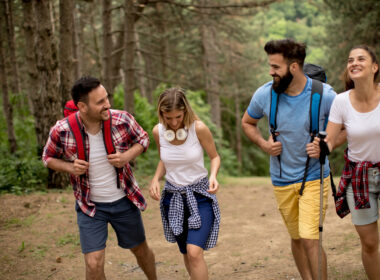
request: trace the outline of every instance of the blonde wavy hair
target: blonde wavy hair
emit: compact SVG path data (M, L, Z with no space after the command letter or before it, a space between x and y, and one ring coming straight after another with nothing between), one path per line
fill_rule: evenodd
M186 97L185 89L174 87L165 90L159 97L157 111L159 119L159 122L163 124L167 129L167 125L164 120L163 113L168 113L174 110L184 111L184 119L183 121L185 126L188 127L196 120L199 120L198 116L194 112L191 107Z

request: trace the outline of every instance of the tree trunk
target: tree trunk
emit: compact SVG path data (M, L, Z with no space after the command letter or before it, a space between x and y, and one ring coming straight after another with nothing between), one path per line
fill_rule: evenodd
M95 53L95 58L97 71L96 71L100 77L98 78L102 81L103 80L102 73L102 59L98 41L98 30L95 23L95 15L97 7L96 8L97 4L95 0L91 5L90 14L89 16L90 20L90 27L92 31L93 45Z
M77 19L77 10L76 5L74 2L72 13L72 18L73 22L72 27L72 52L73 60L72 64L73 70L72 80L74 81L78 79L80 77L81 73L79 59L78 47L79 41L77 29L77 27L79 23Z
M136 87L135 84L134 58L135 54L135 21L133 11L134 13L134 6L132 0L125 0L125 7L124 5L125 13L125 59L124 72L125 76L124 85L124 110L128 111L129 113L134 114L134 91Z
M72 49L73 43L72 41L73 37L72 29L73 25L73 0L60 0L60 18L59 51L60 73L60 88L59 88L62 99L62 104L61 106L63 109L66 102L71 99L71 89L73 82L73 53Z
M102 0L103 5L102 18L103 34L102 39L103 37L103 78L102 82L106 89L109 95L109 99L112 105L113 103L113 91L111 91L112 83L112 51L113 47L112 34L111 6L112 0Z
M36 63L36 57L34 51L26 51L25 53L27 73L28 75L28 87L27 94L30 106L31 113L34 115L36 109L34 104L38 104L38 97L37 92L38 90L39 80ZM32 0L22 0L23 21L23 25L25 40L25 45L33 49L36 24L35 21L33 4Z
M125 36L124 31L124 23L119 27L120 31L118 34L116 38L116 42L113 49L112 54L112 61L111 82L111 91L113 92L118 83L120 82L121 78L120 72L121 68L122 57L124 52L124 40Z
M211 118L212 120L218 128L221 128L221 117L220 100L219 93L220 89L220 85L218 77L219 68L217 60L216 33L215 29L212 25L208 20L207 16L203 14L202 18L201 29L201 36L203 51L203 66L206 80L205 85L208 101L211 107ZM205 5L209 4L207 0L203 0L201 4Z
M59 93L58 84L59 79L58 72L57 49L54 39L53 29L49 1L43 0L35 0L36 29L35 50L37 61L38 74L40 78L37 103L34 107L39 109L35 111L35 123L38 147L41 152L45 143L48 138L50 129L58 120L62 118L62 98ZM68 182L68 175L49 170L48 188L63 188L67 186Z
M3 30L0 25L0 81L2 85L1 89L3 96L3 109L7 126L7 133L10 150L12 154L17 150L17 144L15 135L14 131L13 118L13 110L12 106L9 101L8 85L7 81L7 77L5 67L5 61L3 45ZM2 22L0 19L0 23Z
M135 32L135 41L138 66L138 73L139 85L140 93L143 97L147 98L150 103L153 100L149 100L148 96L147 96L145 79L142 72L143 66L143 60L142 55L140 51L139 37L137 32Z
M10 59L12 72L13 82L11 85L11 89L14 94L21 94L21 90L19 74L18 66L16 56L16 51L14 33L13 15L12 10L12 0L2 0L3 8L3 14L5 21L6 32L7 36L7 40L9 48L9 57Z
M240 164L239 167L239 169L242 163L242 156L241 152L242 148L241 133L241 119L240 100L239 95L237 91L235 90L235 119L236 139L236 151L237 159ZM235 87L235 89L239 88L237 87ZM239 172L241 171L240 169Z

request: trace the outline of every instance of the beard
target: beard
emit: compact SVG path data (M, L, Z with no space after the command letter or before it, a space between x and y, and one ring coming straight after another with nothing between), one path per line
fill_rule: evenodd
M273 76L273 89L274 89L276 93L284 93L292 81L293 80L293 76L289 70L289 66L286 73L283 77L281 77L277 75ZM279 77L279 79L275 81L275 77Z

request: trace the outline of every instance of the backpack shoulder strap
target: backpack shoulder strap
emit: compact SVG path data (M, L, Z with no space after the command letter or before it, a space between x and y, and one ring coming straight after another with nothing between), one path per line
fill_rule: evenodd
M271 94L270 107L269 122L271 131L273 131L274 132L277 128L277 110L279 99L279 94L277 94L274 90L272 86L271 88Z
M321 102L323 94L323 83L317 80L313 79L312 80L311 96L310 101L310 131L311 135L315 136L318 134L319 130L319 124L320 110Z
M112 115L110 110L108 110L109 114L109 116L108 120L104 121L103 122L103 138L107 154L112 154L116 152L115 147L113 143L112 136Z
M80 128L80 123L78 117L76 113L75 113L68 116L67 119L70 129L74 136L77 148L77 154L79 159L87 161L86 150L83 134Z

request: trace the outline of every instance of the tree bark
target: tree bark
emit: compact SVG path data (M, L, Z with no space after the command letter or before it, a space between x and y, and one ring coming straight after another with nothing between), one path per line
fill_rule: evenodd
M9 49L9 56L11 64L13 82L11 85L11 89L14 94L21 94L21 90L19 74L18 66L16 56L16 50L14 34L13 14L12 11L12 0L2 0L3 10L3 15L5 19L5 23L7 38Z
M28 75L27 83L28 85L27 94L30 106L29 105L31 112L34 116L36 108L34 104L38 104L38 97L37 92L38 90L39 80L36 63L36 57L34 51L26 51L25 53L27 73ZM33 50L35 34L36 22L35 24L33 1L31 0L22 0L23 21L23 25L25 41L25 45L30 47Z
M74 2L72 13L72 18L73 22L72 29L72 45L73 63L72 68L73 66L73 73L72 77L73 81L77 80L81 75L81 66L79 58L79 40L78 31L77 29L79 25L79 21L77 18L77 13L78 11L75 3Z
M11 153L14 153L17 149L17 144L15 135L14 131L13 118L13 109L9 99L8 85L6 72L5 67L5 59L3 45L3 30L4 29L0 28L0 80L2 87L1 87L3 98L3 109L5 117L7 128L7 133L10 150ZM0 19L0 24L2 22Z
M102 82L106 89L109 95L109 99L111 104L113 104L113 91L111 91L112 83L112 51L113 47L112 34L111 6L112 0L102 0L102 9L103 7L102 15L103 37L102 35L103 41L103 78Z
M134 62L135 50L135 30L134 7L133 0L125 0L125 7L124 5L125 13L125 60L124 71L125 75L124 86L124 110L128 111L129 113L134 114L134 91L136 87L135 80Z
M62 118L62 98L59 93L58 84L59 80L57 54L57 48L54 38L50 7L50 1L42 0L35 0L35 5L36 29L35 50L37 61L37 68L40 81L38 91L38 103L34 106L39 109L35 111L35 123L38 146L41 154L44 144L48 138L50 129L58 120ZM67 186L68 182L68 175L56 172L49 169L48 188L63 188Z
M221 128L221 120L220 97L219 98L220 85L218 75L219 70L216 42L216 33L215 29L209 21L206 15L202 15L201 32L201 36L203 51L203 66L205 74L205 85L208 101L211 107L211 118L212 120L218 128ZM204 0L202 2L203 5L208 5L210 1Z
M59 46L59 51L60 73L60 86L59 90L62 98L62 103L61 105L63 109L65 104L71 98L71 89L73 82L73 49L72 51L73 41L72 43L73 35L72 31L73 25L73 0L60 0L59 5L60 3L60 23Z

